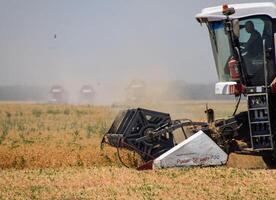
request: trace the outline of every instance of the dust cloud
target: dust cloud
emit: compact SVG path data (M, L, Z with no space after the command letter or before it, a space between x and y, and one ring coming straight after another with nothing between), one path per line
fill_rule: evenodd
M156 103L169 100L184 100L217 99L214 95L214 84L217 80L207 29L200 26L194 17L203 7L221 4L219 0L209 3L198 1L187 2L181 1L171 2L161 1L136 1L130 2L120 1L105 3L101 1L47 1L47 2L28 0L27 2L1 1L0 6L0 23L4 28L0 30L0 70L0 100L7 101L62 102L62 103L107 105L126 104L138 105L148 103ZM59 86L64 93L51 92L53 86ZM142 87L138 85L131 87L132 81L142 83ZM92 93L87 88L81 93L83 86L90 86Z

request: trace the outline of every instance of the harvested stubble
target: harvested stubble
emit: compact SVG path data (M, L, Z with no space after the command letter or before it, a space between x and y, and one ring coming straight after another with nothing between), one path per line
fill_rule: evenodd
M13 169L0 172L0 190L2 199L165 199L238 199L244 199L248 200L257 199L275 199L276 195L276 171L268 170L250 170L229 168L223 167L209 168L171 169L167 170L151 171L145 171L139 172L132 169L113 167L73 168L57 169L15 170Z

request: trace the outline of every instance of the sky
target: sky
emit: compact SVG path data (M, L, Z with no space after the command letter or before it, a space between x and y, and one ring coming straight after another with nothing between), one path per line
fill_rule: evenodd
M79 83L84 84L107 83L111 84L119 83L124 80L138 79L155 80L183 80L189 83L208 83L218 81L206 27L197 23L194 16L206 7L221 5L226 1L216 0L209 1L195 0L190 1L178 0L39 0L0 0L0 85L49 85L67 83ZM228 1L228 3L244 3L249 1Z

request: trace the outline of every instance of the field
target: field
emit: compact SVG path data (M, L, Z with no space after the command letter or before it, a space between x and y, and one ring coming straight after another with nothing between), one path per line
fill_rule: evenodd
M123 107L59 105L14 103L0 103L0 199L276 199L276 171L271 169L241 169L231 166L201 168L173 169L150 171L139 171L123 167L118 161L115 150L107 147L105 151L101 151L99 145L102 135L107 131L118 111ZM205 120L204 111L206 102L163 102L157 105L149 105L145 107L171 113L173 118L190 118L196 120ZM216 110L216 118L224 117L232 114L235 106L233 102L209 102L208 106ZM241 103L241 110L245 109L245 104Z

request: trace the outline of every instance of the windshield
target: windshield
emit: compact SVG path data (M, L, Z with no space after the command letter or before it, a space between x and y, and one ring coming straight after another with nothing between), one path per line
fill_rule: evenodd
M230 81L230 76L228 68L228 62L231 56L231 54L228 37L225 32L224 27L224 23L221 21L217 22L211 22L209 25L209 30L211 42L213 53L214 58L218 75L219 81L223 82Z

